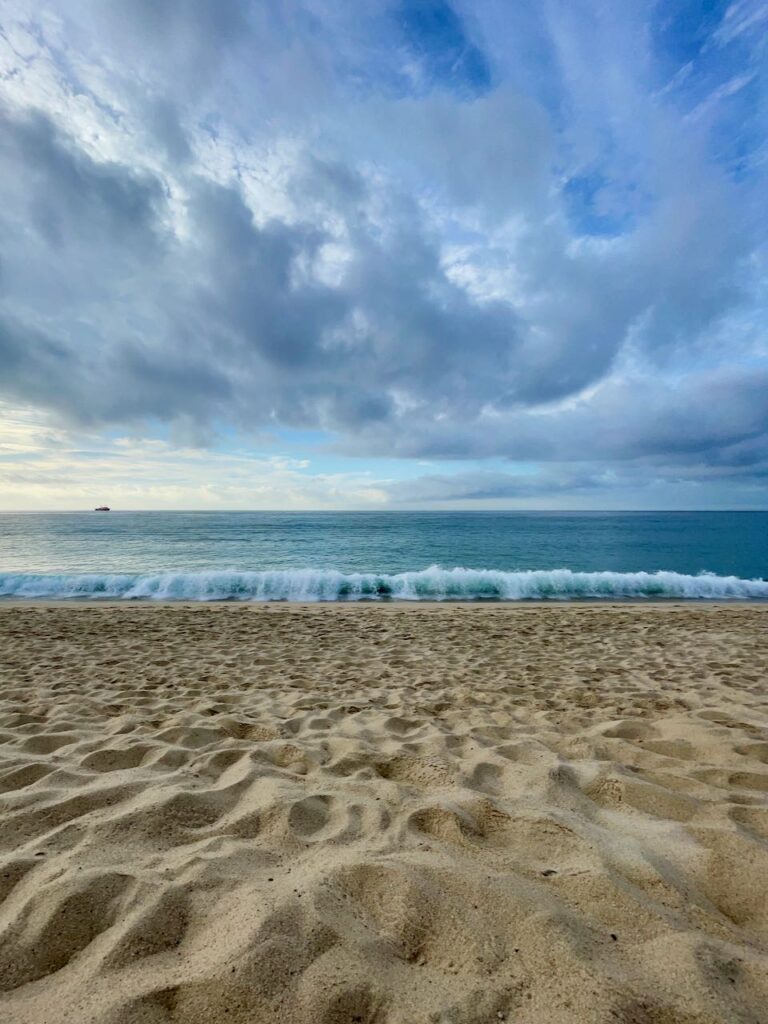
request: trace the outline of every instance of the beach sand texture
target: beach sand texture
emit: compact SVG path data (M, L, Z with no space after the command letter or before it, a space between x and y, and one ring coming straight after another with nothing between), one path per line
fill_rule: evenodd
M50 606L0 606L0 1018L7 1024L246 1024L489 1024L501 1020L530 1024L700 1024L768 1021L768 607L687 606Z

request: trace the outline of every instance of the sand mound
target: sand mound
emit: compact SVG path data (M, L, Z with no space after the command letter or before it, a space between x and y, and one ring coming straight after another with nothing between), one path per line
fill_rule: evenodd
M0 1016L10 1024L219 1024L427 1024L618 1022L652 1024L765 1021L768 1002L768 732L766 608L256 607L18 607L0 607Z

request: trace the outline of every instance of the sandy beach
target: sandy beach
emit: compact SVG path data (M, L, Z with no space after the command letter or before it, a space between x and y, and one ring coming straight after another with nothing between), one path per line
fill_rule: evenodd
M490 1024L503 1020L531 1024L733 1024L768 1020L768 606L529 606L25 605L0 606L0 1018L8 1024L221 1024Z

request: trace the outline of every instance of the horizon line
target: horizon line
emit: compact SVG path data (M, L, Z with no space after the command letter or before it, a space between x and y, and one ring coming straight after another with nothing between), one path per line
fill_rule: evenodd
M330 509L324 508L291 509L270 508L266 509L214 508L109 508L109 512L121 513L196 514L349 514L419 514L423 513L442 514L488 514L511 513L520 514L543 513L561 514L614 513L618 514L635 513L690 513L711 514L734 513L768 513L768 507L742 508L691 508L474 508L459 509L443 508L388 508L380 509L362 508ZM0 515L31 514L83 514L100 511L96 508L48 509L21 509L0 509Z

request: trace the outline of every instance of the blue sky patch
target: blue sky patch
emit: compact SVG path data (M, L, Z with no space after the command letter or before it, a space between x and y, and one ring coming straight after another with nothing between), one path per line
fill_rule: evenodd
M483 94L491 87L492 77L488 59L480 48L468 37L465 25L453 7L445 0L404 0L398 6L395 13L405 45L422 64L430 81L437 85L472 94Z

